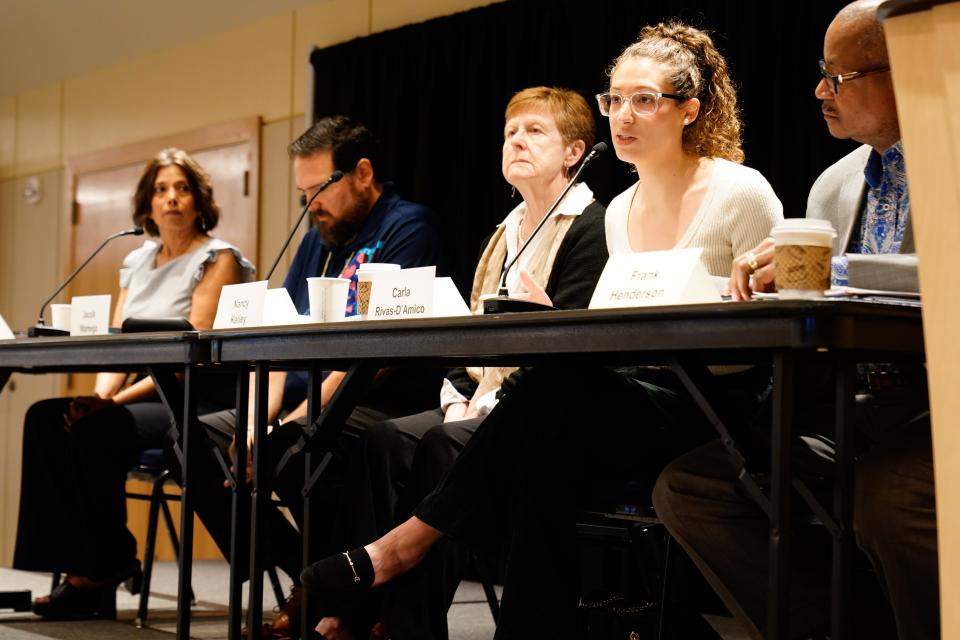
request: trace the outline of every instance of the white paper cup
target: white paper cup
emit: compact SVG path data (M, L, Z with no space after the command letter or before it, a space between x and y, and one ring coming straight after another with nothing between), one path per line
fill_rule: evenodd
M832 245L837 233L828 220L805 219L788 219L774 227L771 234L775 242L776 285L781 299L804 299L820 297L830 286Z
M373 283L378 273L401 270L401 266L397 264L387 263L362 263L357 272L357 314L363 317L367 314Z
M344 320L350 280L341 278L325 277L307 277L311 321L317 322L335 322Z
M50 304L51 314L51 321L53 328L63 330L70 331L71 327L71 304Z

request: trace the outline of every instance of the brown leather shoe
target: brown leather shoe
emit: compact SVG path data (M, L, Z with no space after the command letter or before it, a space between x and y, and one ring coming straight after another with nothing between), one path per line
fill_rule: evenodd
M289 640L298 636L301 622L303 591L301 587L294 586L289 596L272 623L263 625L258 635L251 636L257 640ZM241 633L243 638L251 638L245 628Z

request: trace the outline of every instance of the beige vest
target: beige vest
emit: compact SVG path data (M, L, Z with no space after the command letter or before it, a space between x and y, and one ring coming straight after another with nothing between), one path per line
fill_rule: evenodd
M476 270L470 298L470 310L476 314L481 309L480 294L493 294L497 292L507 254L506 239L506 224L501 224L494 233L481 256ZM540 241L531 257L526 269L540 287L546 288L556 256L565 236L576 216L562 215L555 215L548 219L539 233ZM472 397L477 399L490 391L500 387L504 379L516 371L517 367L467 367L468 375L479 385Z

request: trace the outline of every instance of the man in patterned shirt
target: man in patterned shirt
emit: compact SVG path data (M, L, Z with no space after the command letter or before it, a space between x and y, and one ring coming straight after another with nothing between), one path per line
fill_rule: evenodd
M830 219L839 234L834 249L834 284L893 290L918 290L904 161L883 32L876 18L877 0L854 2L840 11L826 33L820 81L815 90L831 135L858 141L863 145L827 169L817 180L808 198L807 217ZM899 638L939 638L939 608L936 523L929 416L924 367L864 365L860 369L855 421L868 451L856 467L854 519L858 543L873 563L878 578L893 607ZM672 535L681 544L733 614L757 637L764 635L767 616L767 515L749 498L723 445L716 441L678 458L663 471L654 490L654 507ZM791 582L786 614L790 638L824 628L829 612L829 548L802 534L794 537L789 564ZM802 441L796 445L795 467L799 476L824 478L832 474L833 443L822 427L832 423L833 380L806 369L798 382L802 400L794 422ZM752 291L773 289L773 239L768 240L735 261L729 288L736 299L749 298ZM758 425L762 439L769 434L769 413L764 413Z

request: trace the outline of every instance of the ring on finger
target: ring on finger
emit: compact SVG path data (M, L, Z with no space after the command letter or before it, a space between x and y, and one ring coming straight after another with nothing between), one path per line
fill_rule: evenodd
M759 267L759 262L758 264L757 258L754 252L748 251L744 256L749 267L750 267L751 273L756 271Z

